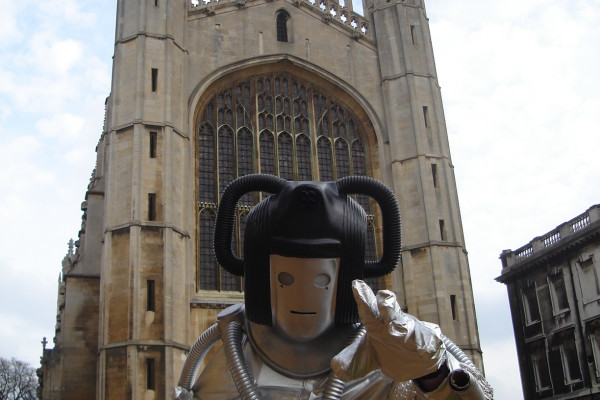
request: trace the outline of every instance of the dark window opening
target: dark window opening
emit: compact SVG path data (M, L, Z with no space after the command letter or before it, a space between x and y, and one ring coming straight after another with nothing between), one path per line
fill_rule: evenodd
M456 295L450 295L450 302L452 315L452 319L455 320L457 319L456 306Z
M440 237L442 241L444 241L446 240L445 229L445 225L444 220L439 220Z
M541 347L538 343L538 346L530 352L531 356L531 363L533 371L536 390L539 393L543 392L552 388L552 382L551 382L547 356L542 343Z
M156 158L157 150L157 132L150 132L150 147L149 152L150 158Z
M158 0L154 0L154 6L157 7L158 7Z
M432 176L434 189L435 187L436 189L438 184L437 179L437 165L435 164L431 164Z
M412 25L410 27L411 40L413 45L417 44L416 43L416 36L415 27L416 26Z
M153 358L149 358L147 359L146 360L146 368L147 386L147 390L154 390L155 388L155 361Z
M525 314L526 322L528 326L532 324L540 321L540 314L536 291L535 285L533 284L528 287L523 289L523 303Z
M152 68L151 71L151 88L152 92L156 92L157 90L157 89L158 69L154 68Z
M276 21L277 41L284 42L288 42L288 37L287 24L289 17L287 13L283 11L279 11L277 15Z
M147 280L147 311L155 311L155 281L153 280Z
M214 130L210 124L205 123L199 128L198 145L198 149L199 163L198 167L199 185L198 195L201 202L216 202L215 177L215 159L216 159ZM213 105L210 103L209 107Z
M581 381L582 377L581 370L579 363L576 345L573 337L571 336L569 340L562 344L560 350L563 367L564 376L567 384L569 384Z
M200 214L199 232L199 273L200 289L207 290L217 290L217 272L218 266L212 250L215 215L212 209L206 209Z
M156 194L154 193L149 193L148 196L148 220L151 221L155 221L156 219Z
M427 128L430 126L428 112L428 108L427 106L423 106L423 114L425 126Z
M557 273L559 274L549 276L550 287L551 301L553 308L554 315L559 314L569 309L568 297L566 291L565 283L563 278L562 273Z

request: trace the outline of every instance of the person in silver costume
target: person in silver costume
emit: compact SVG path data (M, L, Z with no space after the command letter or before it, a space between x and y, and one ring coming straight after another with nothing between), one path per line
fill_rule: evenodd
M220 263L233 273L245 276L246 306L237 303L220 313L215 324L200 337L190 352L174 396L176 400L267 399L424 399L444 400L459 399L488 400L493 398L493 392L486 380L464 353L441 333L437 325L421 321L402 311L393 292L382 289L375 295L368 285L355 275L369 276L362 261L351 274L354 263L348 262L349 256L365 239L361 233L353 243L348 232L360 231L365 222L364 213L346 194L372 192L374 187L385 196L373 195L381 208L384 221L398 219L391 231L399 231L399 218L393 194L379 183L363 177L358 181L348 181L324 184L311 182L291 183L274 177L248 176L234 186L228 208L219 208L219 214L232 214L239 197L252 190L276 193L247 220L244 266L236 267L230 256L231 227L226 224L220 233L218 215L215 235L215 251ZM391 264L377 273L390 272L399 258L399 236L394 245L387 239L391 254L384 249L383 264ZM202 361L209 348L221 338L223 343L196 379ZM250 278L252 268L265 263L259 280ZM261 292L251 289L261 281ZM264 251L248 249L264 246ZM384 225L384 248L386 244L386 229ZM220 235L227 239L219 244ZM262 256L254 259L253 251Z

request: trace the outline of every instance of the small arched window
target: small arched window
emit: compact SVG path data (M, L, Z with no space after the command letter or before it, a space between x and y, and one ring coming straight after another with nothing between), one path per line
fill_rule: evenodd
M287 26L289 18L290 18L288 13L282 10L277 13L276 21L277 41L284 42L288 42L288 31Z

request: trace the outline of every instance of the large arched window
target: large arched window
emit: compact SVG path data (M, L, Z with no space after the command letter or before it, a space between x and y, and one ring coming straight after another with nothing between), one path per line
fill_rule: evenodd
M230 80L212 93L204 104L196 124L199 215L198 238L197 290L242 291L241 278L232 276L217 265L212 252L212 232L218 201L225 187L235 178L252 173L264 173L277 175L289 180L312 180L331 181L350 175L370 175L368 144L365 139L366 129L353 110L328 90L286 72L259 75L237 82ZM236 250L243 248L242 243L245 216L252 205L261 200L260 194L248 194L241 200L236 220L234 245ZM376 235L368 197L357 196L357 200L369 214L369 242L367 246L367 257L373 259L377 257Z

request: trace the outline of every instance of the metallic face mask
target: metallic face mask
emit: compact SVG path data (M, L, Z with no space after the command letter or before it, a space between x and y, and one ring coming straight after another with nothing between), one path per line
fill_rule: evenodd
M287 257L271 254L270 258L271 304L274 328L292 340L301 341L308 341L316 338L334 326L335 305L339 259L331 258L305 258Z

